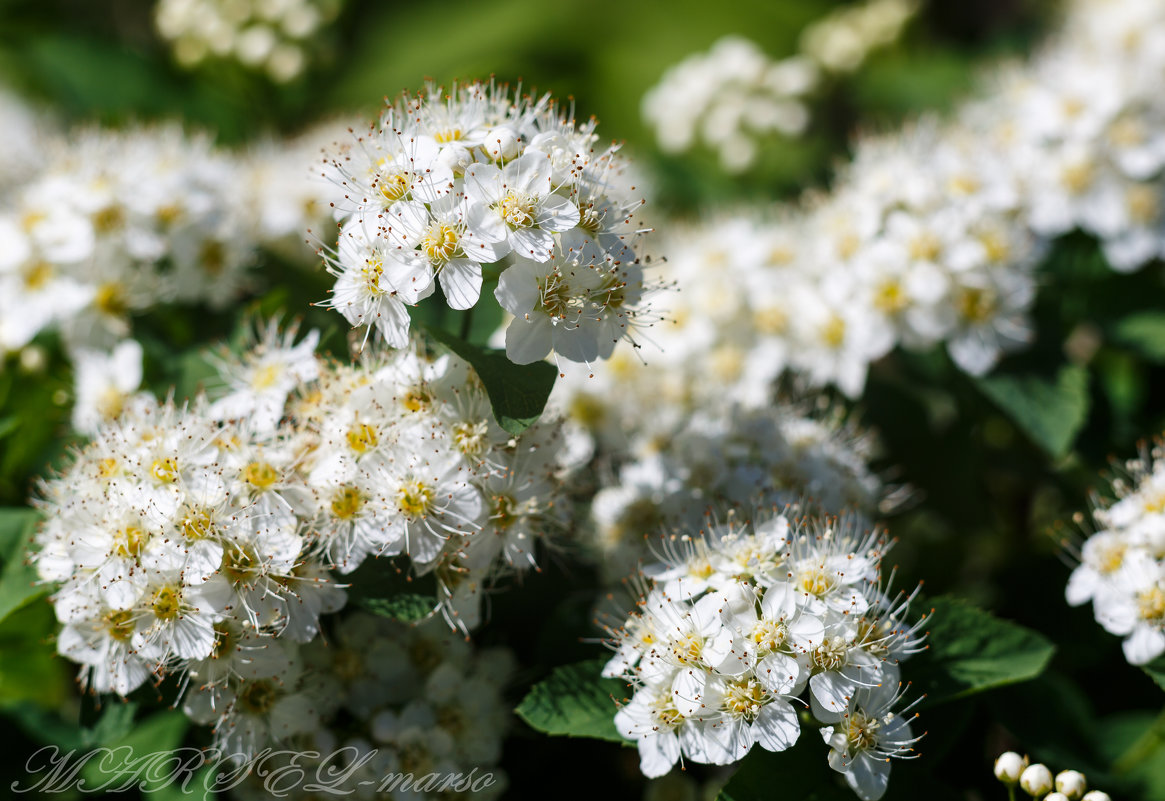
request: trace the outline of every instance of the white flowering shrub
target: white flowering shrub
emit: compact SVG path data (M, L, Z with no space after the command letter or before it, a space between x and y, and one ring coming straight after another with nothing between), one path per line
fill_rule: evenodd
M1165 798L1159 691L1165 684L1159 446L1137 443L1161 429L1165 384L1165 226L1160 215L1165 14L1158 0L1067 0L1063 3L765 2L600 9L578 4L276 0L0 4L0 452L0 718L15 735L0 761L10 794L143 798L668 799L732 801L1031 797L1054 801ZM1139 450L1094 496L1106 459ZM687 149L698 141L713 148L732 176Z

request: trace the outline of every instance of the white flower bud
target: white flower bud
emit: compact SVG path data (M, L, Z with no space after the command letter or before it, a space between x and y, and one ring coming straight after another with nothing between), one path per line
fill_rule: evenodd
M1041 798L1053 790L1053 777L1049 768L1042 764L1037 763L1024 769L1020 777L1020 787L1032 797Z
M507 126L501 126L491 130L486 136L482 146L488 155L495 160L507 160L516 156L521 151L521 139L517 132Z
M1058 792L1053 792L1044 797L1043 801L1071 801L1067 796L1062 793Z
M1075 770L1066 770L1059 773L1055 778L1055 787L1057 791L1073 801L1082 797L1087 789L1087 783L1085 775Z
M1097 790L1093 790L1088 792L1083 796L1082 801L1111 801L1110 796L1105 792Z
M1009 751L1002 754L996 759L994 766L994 774L999 781L1012 786L1018 782L1023 771L1028 765L1028 759L1019 755L1018 753Z

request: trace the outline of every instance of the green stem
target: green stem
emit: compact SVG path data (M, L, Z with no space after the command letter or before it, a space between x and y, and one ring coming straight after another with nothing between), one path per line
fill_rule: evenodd
M1011 783L1007 784L1007 788L1009 796L1009 801L1016 801L1015 784Z
M473 307L471 307L464 312L461 320L460 333L459 335L461 339L468 342L471 328L473 313Z

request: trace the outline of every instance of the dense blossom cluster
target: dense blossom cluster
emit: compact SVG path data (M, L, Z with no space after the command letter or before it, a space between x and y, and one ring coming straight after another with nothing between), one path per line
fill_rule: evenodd
M549 356L585 363L608 357L615 345L648 319L643 269L634 249L639 233L631 218L642 203L624 183L625 166L614 146L597 151L594 119L580 126L546 95L535 101L513 96L508 88L478 83L454 87L447 95L438 86L392 103L368 132L344 148L327 165L345 195L336 208L342 223L339 245L327 261L337 280L329 303L354 325L371 325L394 347L406 341L411 324L407 309L440 288L449 307L462 311L478 304L484 281L483 266L499 278L494 297L514 317L505 334L506 353L513 362L530 363Z
M191 67L212 59L230 60L250 69L263 71L275 82L286 83L303 73L322 27L335 18L341 7L341 0L160 0L155 9L154 18L158 33L171 43L176 60L184 66Z
M65 474L46 483L40 503L45 515L34 559L42 580L59 584L53 605L64 628L58 642L61 654L83 665L83 682L94 691L127 694L150 678L174 674L202 683L246 670L223 658L238 651L245 664L263 662L251 653L273 639L308 643L319 631L319 615L342 607L346 595L332 573L350 574L369 556L407 556L416 575L434 573L439 596L433 603L462 633L479 623L484 592L500 574L534 566L534 542L566 512L556 500L555 424L543 423L514 438L497 427L481 385L464 361L409 348L350 367L323 366L314 354L315 332L297 343L271 325L253 350L223 365L225 388L218 400L180 408L143 394L131 398L114 424L104 424Z
M1159 4L1132 1L1113 4L1079 3L1064 31L1029 64L997 72L990 97L965 104L948 124L927 119L902 134L859 141L852 165L840 175L832 194L764 218L752 213L723 217L677 233L664 247L688 300L681 297L674 332L683 354L696 353L697 373L727 374L729 382L742 381L746 392L786 366L802 371L814 383L835 385L853 397L863 389L869 364L896 346L923 351L942 343L962 370L978 375L988 372L1003 354L1024 347L1034 335L1030 312L1036 293L1036 270L1052 238L1079 229L1097 237L1114 271L1133 271L1165 253L1161 173L1165 162L1165 138L1156 131L1165 107L1151 77L1165 69L1157 39L1165 33L1165 14Z
M260 668L256 659L234 676L223 675L187 696L184 709L194 721L214 726L217 749L238 759L258 758L249 778L235 793L242 798L269 798L272 788L262 781L284 769L296 769L327 782L330 792L357 799L424 799L449 797L439 791L442 782L475 787L474 797L495 798L505 789L505 776L496 768L510 714L501 692L512 671L513 658L505 649L478 650L434 621L414 627L362 613L350 613L334 625L327 644L322 637L305 646L276 643ZM292 798L313 798L309 782L279 789ZM274 739L285 749L272 757L261 752ZM294 767L285 762L295 753Z
M893 43L918 7L912 0L871 0L865 4L841 10L807 28L802 37L801 54L778 60L769 59L755 43L735 34L716 41L707 53L694 54L668 69L657 84L646 93L642 102L642 116L654 130L659 146L666 152L679 153L692 149L698 141L716 151L724 169L740 173L754 163L766 140L774 136L799 137L807 130L811 117L812 96L819 88L825 74L856 70L873 49Z
M631 429L634 439L625 450L599 450L596 460L597 487L590 504L590 524L584 535L586 543L600 556L604 575L622 578L649 557L659 538L671 530L695 530L705 523L709 509L746 508L786 504L808 496L827 510L857 509L872 514L891 499L881 481L869 468L871 437L835 414L814 414L784 400L767 409L750 409L735 405L720 409L709 407L695 411L671 431Z
M649 776L665 775L680 758L702 763L731 765L744 757L756 745L773 752L792 747L802 731L797 709L804 695L829 749L828 761L864 801L879 799L887 788L891 757L909 757L917 740L900 681L899 661L923 648L923 621L908 622L909 595L890 596L881 579L881 561L888 544L879 531L863 532L858 519L810 518L795 520L774 512L742 525L734 521L701 534L677 534L665 562L644 569L644 591L628 620L611 630L614 655L603 670L605 676L622 677L634 684L633 697L617 711L614 722L622 735L638 744L642 771Z
M16 350L46 328L59 328L68 346L107 347L128 335L130 314L166 301L223 306L240 295L255 246L235 209L231 160L214 151L208 137L185 135L178 126L117 131L82 130L53 145L42 170L15 191L0 212L0 236L6 245L0 257L0 347Z
M1131 664L1147 664L1165 652L1165 450L1158 444L1138 458L1124 463L1124 476L1112 480L1110 500L1099 501L1091 516L1096 530L1081 546L1077 555L1080 563L1071 574L1066 590L1067 601L1074 606L1091 602L1096 620L1110 633L1123 637L1123 651Z

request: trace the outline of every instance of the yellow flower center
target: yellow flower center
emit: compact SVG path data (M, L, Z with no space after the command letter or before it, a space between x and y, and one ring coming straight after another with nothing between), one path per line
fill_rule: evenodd
M165 484L172 483L177 480L178 474L178 467L176 459L172 457L164 457L156 460L152 463L150 471L152 476L159 482Z
M372 426L366 423L355 423L348 430L346 438L349 448L357 454L364 454L376 447L379 441L377 430Z
M398 492L398 506L401 512L408 517L415 518L424 516L429 510L435 497L435 493L432 487L428 486L419 480L412 480L405 483Z
M155 593L152 603L152 609L155 616L161 620L170 620L178 616L181 609L180 597L176 587L166 586L161 588Z
M330 507L332 513L336 518L344 520L353 518L358 515L364 504L365 498L358 488L351 485L340 487L333 495Z
M115 552L119 557L136 559L140 554L148 538L148 533L142 528L135 524L129 524L120 530L115 537Z
M964 287L959 290L956 301L956 307L960 316L965 320L972 323L981 323L987 321L994 315L996 308L996 298L993 292L987 289L971 287Z
M127 641L131 638L134 631L134 625L132 621L132 612L129 610L118 610L106 614L104 618L105 627L113 639L123 642Z
M276 483L279 477L278 473L273 466L265 462L255 461L246 465L242 474L243 480L256 489L261 491L269 488Z
M496 208L503 221L512 228L526 228L534 225L534 216L536 209L536 201L534 197L521 192L509 191L498 202Z
M444 265L448 261L456 254L459 248L459 234L454 227L446 223L434 223L427 228L422 238L421 245L422 250L431 263L438 266Z

